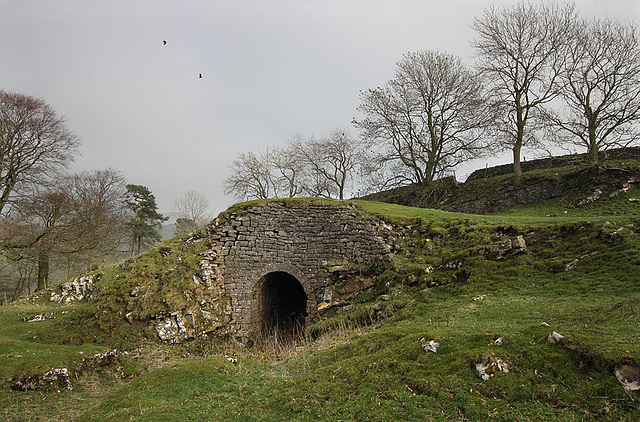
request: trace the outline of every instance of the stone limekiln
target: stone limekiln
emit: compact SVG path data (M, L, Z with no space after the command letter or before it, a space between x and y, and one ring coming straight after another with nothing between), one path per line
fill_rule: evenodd
M395 242L392 228L379 219L360 217L356 205L301 201L271 201L223 214L210 226L208 235L213 247L203 254L201 279L211 288L219 291L224 298L226 312L225 324L231 333L239 337L250 338L265 330L271 332L293 332L304 324L306 317L316 314L319 309L332 303L340 292L340 283L362 271L373 272L382 270L390 264Z

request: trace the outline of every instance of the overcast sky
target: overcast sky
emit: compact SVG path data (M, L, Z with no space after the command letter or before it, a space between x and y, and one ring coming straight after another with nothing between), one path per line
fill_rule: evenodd
M326 0L143 0L0 0L0 88L42 98L67 118L68 125L82 140L81 154L76 160L74 171L113 168L123 172L129 183L146 185L156 195L161 212L170 211L173 200L189 189L205 194L217 213L225 209L235 201L223 194L222 181L228 176L228 166L238 153L283 143L294 133L320 136L339 126L356 132L350 125L359 104L359 91L382 85L393 76L395 64L405 52L431 48L459 55L469 64L473 64L473 52L468 43L475 36L469 25L490 3L497 6L515 3L503 0ZM586 15L609 16L640 21L640 0L577 0L578 9ZM459 180L485 162L457 171Z

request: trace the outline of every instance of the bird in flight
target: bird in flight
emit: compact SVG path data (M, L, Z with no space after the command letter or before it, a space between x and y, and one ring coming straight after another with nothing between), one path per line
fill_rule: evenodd
M202 73L199 73L198 79L199 77L200 79L203 78Z
M163 45L166 45L167 43L167 41L165 40L163 40Z

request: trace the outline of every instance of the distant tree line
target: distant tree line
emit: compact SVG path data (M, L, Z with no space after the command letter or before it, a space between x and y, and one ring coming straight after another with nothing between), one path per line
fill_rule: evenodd
M467 160L509 150L513 156L514 185L521 188L525 183L521 163L523 147L538 152L553 144L569 149L585 148L590 166L601 166L609 149L637 144L640 136L640 43L637 23L605 19L580 17L573 3L541 3L536 5L523 2L512 6L490 7L472 23L477 35L472 44L477 54L476 66L469 68L457 57L444 52L422 51L406 53L397 64L394 77L382 86L361 92L359 110L362 116L353 121L361 136L353 137L345 130L335 130L327 137L305 139L297 134L284 148L272 147L257 153L240 153L230 167L231 176L225 181L225 191L239 199L253 199L283 196L289 197L305 195L344 198L346 185L358 191L374 191L414 183L428 184L439 178L453 174L456 168ZM336 141L346 141L336 149ZM349 165L342 166L337 157Z
M5 293L9 290L9 298L14 300L25 291L40 290L51 284L50 276L55 270L59 282L85 271L141 253L160 239L158 228L166 219L158 210L155 197L146 186L127 184L123 175L115 169L96 170L74 174L67 171L80 146L80 139L66 127L66 122L44 100L20 94L0 90L0 275ZM192 213L194 203L188 203L179 210L179 218L189 219L191 231L203 223L204 210L200 209L197 215ZM197 193L192 192L190 196L198 198Z

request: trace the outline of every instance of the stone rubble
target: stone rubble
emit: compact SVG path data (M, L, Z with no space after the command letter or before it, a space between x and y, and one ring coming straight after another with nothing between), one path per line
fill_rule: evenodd
M98 293L94 283L98 281L99 277L91 274L76 278L69 282L57 286L51 294L50 301L62 304L69 304L81 301L89 301L95 299Z
M626 391L640 391L640 368L635 366L627 365L622 365L615 369L615 375L618 380L622 386Z
M475 363L475 368L478 375L482 380L488 380L494 377L498 373L509 373L509 366L507 362L501 358L492 354L488 354L490 355L485 355L478 358Z
M43 391L49 391L72 390L72 386L70 380L70 375L67 368L52 368L52 369L43 374L37 374L11 380L11 389L17 391L26 391L30 390Z

